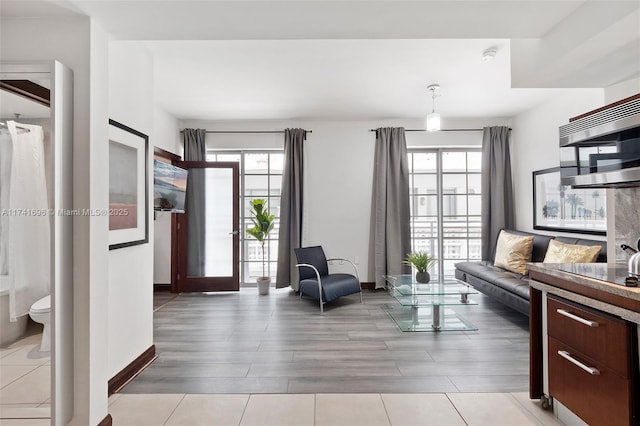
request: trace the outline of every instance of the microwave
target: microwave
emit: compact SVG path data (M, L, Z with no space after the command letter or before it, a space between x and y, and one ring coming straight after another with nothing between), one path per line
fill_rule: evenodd
M560 161L561 183L577 188L588 188L631 187L640 186L640 94L634 96L572 119L569 124L559 127L560 145Z

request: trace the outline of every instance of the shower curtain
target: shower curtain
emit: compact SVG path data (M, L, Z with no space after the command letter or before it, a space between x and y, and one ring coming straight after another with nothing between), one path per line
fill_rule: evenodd
M0 129L0 291L4 289L8 289L8 281L7 277L8 271L8 258L9 220L9 216L1 213L9 210L9 186L11 169L12 153L12 145L11 136L8 129Z
M43 132L42 127L35 125L19 124L8 120L7 124L11 137L11 159L9 185L8 208L4 215L8 217L8 227L10 231L7 239L3 233L3 237L6 241L7 270L6 278L9 282L10 321L15 321L19 317L28 313L32 304L39 299L50 294L51 269L50 222L45 174ZM3 191L7 186L3 176Z

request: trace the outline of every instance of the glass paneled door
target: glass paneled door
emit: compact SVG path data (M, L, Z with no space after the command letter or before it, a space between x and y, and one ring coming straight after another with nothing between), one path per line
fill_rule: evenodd
M189 170L185 208L185 214L178 215L177 222L177 274L176 278L177 292L239 291L239 164L235 162L177 162L177 166Z

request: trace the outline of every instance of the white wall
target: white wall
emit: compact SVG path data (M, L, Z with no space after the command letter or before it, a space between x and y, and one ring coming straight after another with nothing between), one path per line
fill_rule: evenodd
M153 344L153 213L151 208L147 219L149 223L149 243L109 251L108 256L109 279L108 308L109 325L108 336L108 364L109 378L114 376ZM123 124L149 136L149 164L153 163L153 148L155 141L154 124L153 63L152 55L138 45L127 42L111 41L109 45L109 117ZM153 182L153 168L149 166L149 183ZM153 205L151 189L149 195L149 206Z
M605 89L605 104L609 104L620 100L636 94L640 93L640 78L634 78L636 79L631 79L606 88Z
M570 96L564 95L552 99L515 117L513 123L512 139L511 144L512 170L515 194L516 214L516 228L523 231L533 231L533 206L532 171L559 166L559 137L558 128L562 125L567 124L570 118L600 107L604 105L604 94L602 89L576 89ZM536 231L535 232L558 235L563 233ZM592 236L586 238L599 239Z
M105 260L108 256L108 216L89 217L90 229L89 242L91 275L88 282L77 282L74 292L74 300L80 301L83 314L74 319L76 328L87 330L86 337L90 342L90 351L84 351L77 361L87 365L89 372L89 390L82 389L86 380L81 374L76 377L76 383L83 385L77 390L87 395L76 395L76 411L89 407L88 419L74 416L74 425L95 424L105 418L108 407L107 391L108 387L104 380L109 380L108 369L108 332L109 322L107 305L104 301L108 299L108 288L101 287L108 285L108 266ZM108 164L105 160L108 156L108 112L108 38L105 32L92 21L89 52L91 69L90 118L90 160L84 167L89 166L90 183L88 200L84 202L96 211L108 209ZM77 146L83 144L83 138L74 142L74 156L83 151ZM78 192L86 193L82 187L86 184L81 182L78 189L74 189L74 198ZM84 318L88 318L88 324L83 324ZM76 247L76 251L81 251L83 247ZM79 344L77 339L73 345ZM82 351L82 343L79 350Z
M403 126L409 129L425 128L422 120L340 121L283 121L211 122L190 120L181 122L183 128L202 128L212 130L281 130L288 127L300 127L313 131L308 135L305 145L303 220L303 245L322 245L328 257L344 257L357 262L362 280L366 282L375 281L370 269L369 260L372 192L375 133L368 130L383 126ZM284 136L280 134L207 134L207 147L221 149L270 148L282 148ZM482 132L442 132L438 133L406 132L408 147L481 146ZM509 125L508 119L493 119L443 122L444 128L474 128L489 125Z
M14 61L46 61L57 60L74 70L74 207L80 209L106 209L106 154L107 126L106 35L87 17L61 17L43 18L2 18L0 25L0 59ZM96 424L107 416L107 317L106 304L108 284L106 262L108 242L106 217L98 216L76 216L74 220L74 275L73 292L74 330L59 330L60 333L73 333L73 347L56 350L55 362L73 365L73 394L55 395L54 403L66 406L73 400L73 424L81 425ZM56 424L65 424L71 415L65 412L65 418L56 418Z

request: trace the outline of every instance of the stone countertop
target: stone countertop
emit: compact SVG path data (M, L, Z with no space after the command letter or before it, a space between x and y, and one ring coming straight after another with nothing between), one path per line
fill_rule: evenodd
M538 263L529 263L527 267L531 271L542 273L561 279L576 283L592 289L635 300L640 302L640 287L627 287L620 283L620 277L624 274L624 267L621 265L614 267L608 266L604 263L600 264L591 263L581 264L560 264ZM581 273L588 274L599 278L581 275Z

